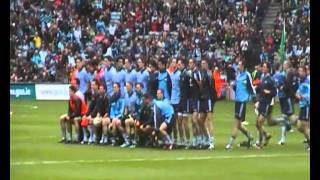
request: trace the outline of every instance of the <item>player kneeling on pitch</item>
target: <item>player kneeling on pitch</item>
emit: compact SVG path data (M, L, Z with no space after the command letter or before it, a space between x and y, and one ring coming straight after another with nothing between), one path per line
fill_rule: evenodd
M161 111L160 109L152 99L152 96L146 93L143 97L143 102L140 115L139 118L141 119L137 122L140 122L138 131L140 136L139 140L143 139L147 140L145 145L147 146L151 145L152 146L157 146L158 142L157 140L159 136L163 137L163 138L164 142L168 142L165 144L170 144L171 141L171 147L168 148L172 150L172 142L169 137L168 141L168 136L164 138L164 136L168 135L168 132L166 132L166 128L164 124L162 124L164 121L164 116L161 115Z
M154 126L156 133L159 133L163 140L165 144L164 148L167 149L171 150L173 147L173 143L170 137L170 135L172 131L173 124L174 110L172 106L168 100L166 99L164 99L163 90L159 89L157 91L157 100L152 101L157 105L155 106L159 107L162 118L162 120L160 124L158 123Z
M75 94L77 92L77 88L75 86L71 85L69 88L69 94L70 98L68 102L68 114L62 115L60 118L60 124L62 136L62 140L59 142L66 143L71 143L72 141L72 124L74 124L75 128L75 142L79 142L80 123L82 116L86 114L87 108L85 102L79 97Z

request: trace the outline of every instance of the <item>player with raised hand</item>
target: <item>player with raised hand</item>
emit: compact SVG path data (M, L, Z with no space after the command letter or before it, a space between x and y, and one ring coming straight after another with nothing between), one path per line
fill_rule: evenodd
M201 142L201 133L199 125L199 111L200 101L199 103L200 96L201 80L202 82L201 74L196 65L194 59L189 59L188 63L189 67L188 72L187 70L188 80L189 84L188 84L190 92L188 102L189 109L188 110L189 113L192 113L192 125L193 135L192 146L195 147L199 146Z

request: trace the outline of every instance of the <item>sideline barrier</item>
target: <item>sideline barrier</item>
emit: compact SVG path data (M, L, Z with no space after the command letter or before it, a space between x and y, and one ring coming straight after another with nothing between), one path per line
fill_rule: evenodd
M10 83L10 99L36 99L35 87L35 83Z
M68 100L69 98L69 84L35 84L36 98L36 100Z
M69 98L69 84L45 84L25 83L10 83L10 99L21 99L42 100L68 100Z

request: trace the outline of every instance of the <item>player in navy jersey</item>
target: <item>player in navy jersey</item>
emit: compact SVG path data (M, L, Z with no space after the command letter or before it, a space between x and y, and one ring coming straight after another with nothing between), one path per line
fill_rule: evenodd
M262 64L262 71L261 82L258 86L256 90L258 103L258 115L256 123L256 125L258 132L258 137L259 137L257 142L255 145L258 150L262 147L262 141L265 140L264 146L265 145L267 145L269 140L271 136L265 129L263 125L265 120L271 115L271 110L270 105L276 95L277 92L276 87L274 80L270 74L269 73L270 68L270 64L266 62Z
M194 60L190 58L188 62L189 68L187 72L188 78L189 93L190 91L188 102L189 109L188 110L189 113L192 113L192 123L193 135L192 146L195 147L200 145L201 137L199 126L199 118L200 100L199 102L200 96L200 92L201 82L202 80L200 71L197 68Z
M83 139L81 143L82 144L84 144L88 142L90 144L96 142L96 136L93 122L97 115L97 102L99 94L98 91L99 85L97 81L95 80L94 79L91 83L91 87L90 90L92 91L91 94L91 99L86 115L82 118L88 121L88 125L86 126L82 126L83 135ZM87 130L89 130L89 141L87 138ZM85 119L86 118L88 119Z
M283 71L280 71L280 64L277 64L276 71L274 75L273 76L275 80L278 91L277 95L278 95L279 98L281 111L282 115L281 117L274 118L271 120L275 123L272 124L280 124L281 126L280 131L281 129L281 137L279 142L277 143L282 146L285 142L285 137L286 131L291 129L290 121L294 123L296 122L297 118L294 113L294 103L295 93L298 87L298 78L295 70L291 68L290 69L290 65L289 61L285 61L283 65Z
M150 95L154 98L156 98L156 94L158 87L158 74L159 74L158 70L158 66L156 62L157 61L152 60L149 64L149 76L148 91Z
M214 138L212 132L213 127L212 126L212 116L210 116L213 111L214 104L213 100L216 95L216 92L214 88L214 84L212 76L212 72L209 69L207 60L202 60L201 63L201 69L200 71L202 79L202 83L200 101L200 128L202 135L202 146L204 147L208 146L209 151L214 149Z
M178 125L181 130L182 135L180 137L183 145L188 149L190 145L190 131L189 126L188 107L188 97L190 92L189 89L189 80L187 72L187 68L185 67L185 63L183 59L179 59L177 65L180 71L181 71L180 80L180 100L179 104L178 113L181 113L181 116L178 116Z

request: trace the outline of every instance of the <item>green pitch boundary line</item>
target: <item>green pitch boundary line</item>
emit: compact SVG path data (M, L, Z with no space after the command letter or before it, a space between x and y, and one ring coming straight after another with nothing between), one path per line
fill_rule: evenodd
M299 157L310 156L310 154L306 153L302 153L298 154L269 154L251 155L247 155L227 156L214 156L194 157L186 157L166 158L156 158L152 159L144 158L124 159L104 160L74 160L54 161L32 161L12 162L10 164L11 166L28 165L43 165L62 164L83 163L102 163L123 162L133 162L154 161L174 161L195 160L200 160L221 159L237 159L258 158L264 158L285 157Z

